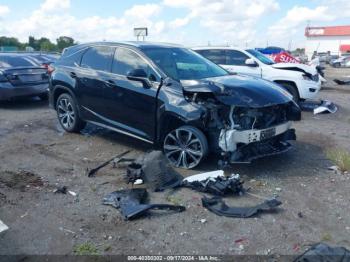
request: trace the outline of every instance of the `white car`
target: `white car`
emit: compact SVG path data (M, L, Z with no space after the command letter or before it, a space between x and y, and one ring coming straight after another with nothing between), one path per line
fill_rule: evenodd
M297 101L314 98L321 88L321 79L315 67L302 64L286 63L276 63L258 51L251 49L246 50L230 47L199 47L192 49L196 52L224 68L229 72L243 74L262 78L279 84L284 87L287 91L293 95L293 99Z

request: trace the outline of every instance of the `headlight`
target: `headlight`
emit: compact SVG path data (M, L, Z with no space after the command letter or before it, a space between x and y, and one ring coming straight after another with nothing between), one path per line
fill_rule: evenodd
M304 80L311 81L313 81L312 77L309 76L305 74L302 75L302 76Z

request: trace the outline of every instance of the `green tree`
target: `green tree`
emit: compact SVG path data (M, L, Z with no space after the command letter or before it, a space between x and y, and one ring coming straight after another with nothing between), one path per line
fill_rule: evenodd
M46 52L55 51L56 49L56 45L50 42L51 41L47 39L43 39L45 40L40 41L40 50L43 51L48 51Z
M58 50L61 51L65 48L69 47L70 46L75 45L75 42L73 38L65 36L60 36L60 37L56 39L57 47Z

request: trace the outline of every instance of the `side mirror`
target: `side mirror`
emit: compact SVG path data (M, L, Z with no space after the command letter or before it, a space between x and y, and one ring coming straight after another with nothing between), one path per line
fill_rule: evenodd
M245 65L246 65L250 67L258 67L258 65L252 58L248 58L247 60L246 58Z
M146 71L143 69L133 69L127 73L127 79L135 81L139 81L143 83L145 87L150 87L151 85L151 84L148 78Z

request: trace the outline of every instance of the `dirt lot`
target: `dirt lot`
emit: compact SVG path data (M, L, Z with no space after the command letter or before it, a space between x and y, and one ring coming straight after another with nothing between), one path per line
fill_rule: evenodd
M318 96L333 101L339 106L339 112L332 114L315 116L307 112L303 113L303 121L295 124L298 138L293 149L286 154L257 161L251 165L236 165L226 173L239 173L245 181L245 187L251 187L251 192L261 196L272 196L277 193L283 203L278 212L261 215L255 218L241 219L221 217L209 212L200 205L201 194L187 189L151 194L152 202L171 202L185 205L188 209L182 213L153 214L141 219L126 222L121 218L118 210L101 204L102 197L110 192L127 187L123 180L125 169L108 167L101 170L95 178L88 178L85 174L86 167L92 167L127 149L132 149L131 156L137 156L151 149L148 145L121 135L91 126L87 127L81 134L69 134L62 131L57 122L55 112L49 109L46 103L35 100L24 100L0 104L0 219L11 228L0 234L0 254L71 254L81 248L87 246L102 254L299 254L311 244L321 241L350 248L350 174L337 174L326 169L333 164L326 157L326 151L339 146L350 151L350 86L335 86L330 79ZM231 197L227 202L233 205L253 204L262 201L251 196ZM210 159L197 170L182 173L186 175L216 169L216 162ZM339 76L350 75L350 69L327 69L326 74L329 79ZM52 193L55 188L64 185L78 196Z

